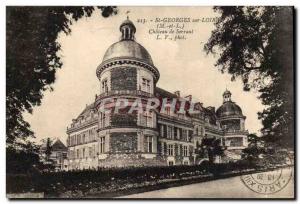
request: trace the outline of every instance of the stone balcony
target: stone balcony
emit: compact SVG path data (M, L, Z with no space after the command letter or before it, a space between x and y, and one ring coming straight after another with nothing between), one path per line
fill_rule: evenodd
M250 133L246 130L224 130L225 136L236 135L247 135Z
M101 95L96 95L96 101L101 100L105 98L116 96L123 96L125 95L134 96L149 97L147 98L154 97L154 95L150 93L139 90L111 90L104 93L99 94Z

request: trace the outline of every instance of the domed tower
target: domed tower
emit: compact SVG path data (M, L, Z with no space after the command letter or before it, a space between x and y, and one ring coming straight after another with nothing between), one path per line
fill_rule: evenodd
M218 120L222 129L224 132L225 142L229 149L241 149L246 147L247 145L247 136L248 132L245 129L245 121L246 117L244 116L240 107L236 103L232 101L231 97L232 95L230 91L226 89L226 90L223 94L223 104L217 109L216 114Z
M159 72L154 65L151 57L147 50L141 45L135 41L136 26L127 18L120 26L121 37L119 41L113 44L107 49L102 62L97 68L96 74L99 80L99 86L100 90L95 103L99 116L99 124L98 133L100 144L103 139L105 144L102 156L99 156L99 166L129 166L138 164L143 165L143 159L150 159L155 160L157 153L157 139L158 133L156 129L156 112L141 112L136 109L130 109L134 106L140 106L136 103L142 103L143 108L146 105L147 99L154 96L154 89L159 78ZM123 100L127 100L129 105L125 108ZM151 166L151 160L144 163ZM103 108L110 111L104 113Z

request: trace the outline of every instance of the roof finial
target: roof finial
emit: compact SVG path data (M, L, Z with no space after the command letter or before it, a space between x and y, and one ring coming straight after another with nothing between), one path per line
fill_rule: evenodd
M126 11L127 19L128 21L129 19L129 15L127 15L131 12L128 10Z

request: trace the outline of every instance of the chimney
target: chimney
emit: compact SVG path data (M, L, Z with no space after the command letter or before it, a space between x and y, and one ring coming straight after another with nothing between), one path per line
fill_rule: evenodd
M178 90L173 93L178 97L180 97L180 90L179 92Z
M186 98L190 101L192 101L192 95L189 95L184 97Z

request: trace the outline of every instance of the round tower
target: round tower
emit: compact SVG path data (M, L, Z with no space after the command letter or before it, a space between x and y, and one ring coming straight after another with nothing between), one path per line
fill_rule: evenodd
M120 26L121 37L119 41L111 45L107 50L104 56L101 64L97 67L96 74L99 80L99 95L97 95L95 103L99 116L99 122L98 135L101 140L105 140L105 146L102 154L99 158L99 166L124 166L143 165L143 158L144 159L153 159L154 162L157 153L157 139L158 133L156 129L156 114L154 111L148 112L145 111L141 112L131 106L140 106L140 102L144 108L148 98L154 97L154 89L159 78L159 72L154 65L151 57L147 50L141 45L135 41L136 26L127 18ZM151 161L144 162L144 164L151 165ZM103 103L107 113L103 112ZM128 105L125 101L128 101Z
M243 115L242 110L236 103L232 101L231 97L232 95L230 91L226 89L226 90L223 94L223 104L217 109L216 113L217 119L219 122L221 127L224 132L224 140L226 145L228 149L242 149L246 147L247 145L247 136L248 132L245 129L245 121L246 117Z

